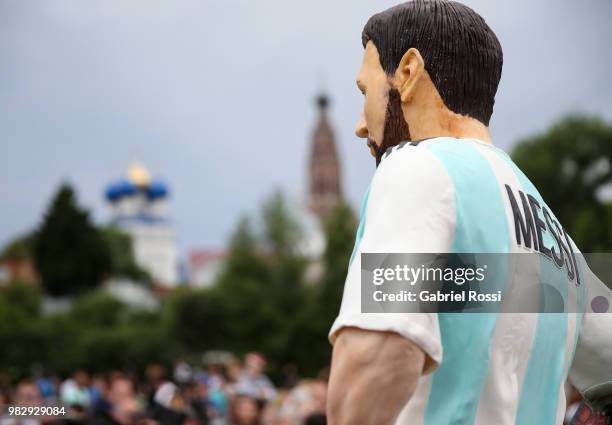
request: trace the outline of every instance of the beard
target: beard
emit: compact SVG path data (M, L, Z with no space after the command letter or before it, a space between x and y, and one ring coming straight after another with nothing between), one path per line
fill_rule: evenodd
M378 144L374 141L368 138L368 145L375 155L377 168L380 163L385 152L390 148L397 145L402 142L411 140L408 123L406 121L403 114L400 95L397 89L389 90L383 137L382 141Z

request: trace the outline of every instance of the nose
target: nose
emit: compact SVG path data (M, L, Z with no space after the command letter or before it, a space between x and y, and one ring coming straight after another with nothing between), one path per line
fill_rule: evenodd
M357 124L355 131L356 136L360 138L367 138L368 136L368 130L364 114L362 112L362 114Z

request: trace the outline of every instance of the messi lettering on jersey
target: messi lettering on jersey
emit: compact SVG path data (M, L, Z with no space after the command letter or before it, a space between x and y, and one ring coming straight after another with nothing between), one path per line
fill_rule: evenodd
M514 221L516 244L536 251L551 259L557 267L567 269L568 280L575 280L576 285L580 285L580 281L575 254L567 232L551 214L545 205L541 205L535 197L517 189L518 197L512 189L507 183L505 187L512 210ZM555 243L547 247L543 239L546 232L554 239ZM522 210L519 204L517 198L521 200Z

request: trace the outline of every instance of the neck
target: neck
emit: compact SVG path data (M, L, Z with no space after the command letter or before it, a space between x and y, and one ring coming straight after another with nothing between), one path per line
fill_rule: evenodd
M419 140L437 137L451 137L461 139L475 139L492 144L489 128L479 121L470 117L454 113L448 109L439 96L433 96L426 100L420 99L418 111L410 107L404 108L404 116L409 125L410 136L412 140Z

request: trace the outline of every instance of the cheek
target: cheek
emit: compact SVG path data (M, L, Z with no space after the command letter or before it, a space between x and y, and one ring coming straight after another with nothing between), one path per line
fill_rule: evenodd
M370 138L379 143L382 142L385 124L387 104L387 98L385 94L380 92L376 92L372 93L368 93L365 98L364 114Z

